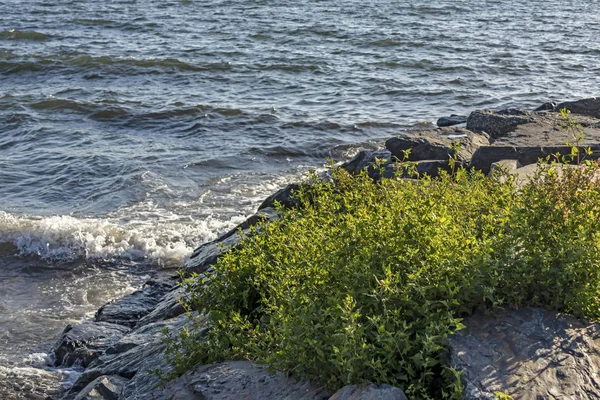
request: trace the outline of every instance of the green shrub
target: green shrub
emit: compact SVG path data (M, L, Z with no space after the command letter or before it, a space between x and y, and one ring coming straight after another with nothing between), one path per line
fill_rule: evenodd
M318 377L322 383L334 389L346 384L370 381L400 386L413 399L461 398L460 374L447 366L447 337L462 327L461 319L476 310L504 306L544 306L592 318L600 317L600 223L600 187L593 177L600 169L597 163L575 168L561 169L554 165L545 165L531 181L518 189L510 176L491 178L459 168L455 173L419 180L384 179L376 184L364 174L354 177L341 170L334 171L332 181L317 181L302 187L296 195L302 205L296 210L281 210L281 219L256 227L243 239L243 247L221 256L209 280L194 276L185 281L189 308L208 312L208 330L199 331L203 324L183 333L178 341L170 342L169 351L180 372L198 363L217 362L226 359L251 359L299 376Z

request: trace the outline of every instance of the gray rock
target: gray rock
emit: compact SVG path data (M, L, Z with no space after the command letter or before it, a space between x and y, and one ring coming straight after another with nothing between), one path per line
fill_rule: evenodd
M436 160L448 160L455 154L451 147L453 143L460 142L460 150L456 156L459 161L468 162L473 154L479 146L489 145L489 139L486 135L471 132L465 129L453 128L439 128L439 129L400 136L388 139L385 144L386 148L390 151L393 156L400 160L405 159L405 151L411 149L407 161Z
M292 208L297 204L293 198L293 192L299 189L299 185L295 183L292 183L281 189L267 198L263 202L258 209L259 211L265 208L274 208L276 202L281 204L286 208Z
M467 121L466 129L476 132L484 132L488 134L493 138L497 138L505 136L511 132L515 131L518 126L534 122L535 120L530 112L516 109L507 109L496 112L485 110L479 110L471 113Z
M121 325L104 322L86 322L76 325L67 325L52 351L55 357L55 366L64 366L69 367L76 363L82 364L80 366L86 367L95 359L101 355L104 351L123 337L130 329Z
M544 111L554 111L556 107L556 103L552 102L547 102L545 103L544 103L540 106L533 111L539 112Z
M438 127L447 127L466 123L468 118L467 116L453 114L451 115L452 116L439 118L436 123Z
M493 317L479 314L464 319L465 329L450 337L452 366L463 371L466 387L464 399L495 399L494 392L503 392L517 399L600 399L600 386L597 373L600 369L600 324L584 322L570 316L547 310L532 308L523 309L498 311Z
M596 118L600 118L600 99L596 98L590 98L574 101L560 103L554 108L558 111L565 108L575 114L590 116Z
M165 320L177 317L185 312L183 305L179 302L179 298L184 295L182 288L178 286L166 294L150 313L140 319L136 325L135 328L141 327L151 323Z
M555 154L559 155L558 161L560 161L560 156L568 156L571 152L571 147L563 145L561 146L525 146L521 147L515 146L503 146L496 145L492 146L481 146L473 155L470 163L470 167L480 170L487 175L489 173L492 164L504 160L517 160L520 164L524 166L537 163L539 159L545 160L549 156L551 161L556 159ZM592 154L586 159L593 160L600 158L600 145L590 145ZM579 149L583 153L585 148Z
M158 303L166 294L171 289L176 285L172 280L165 280L157 281L151 280L145 284L145 287L129 295L112 302L104 305L96 312L95 319L98 322L103 321L126 326L131 328L135 326L139 319L151 312Z
M337 391L329 400L408 400L402 389L385 384L380 385L370 384L364 386L352 385L346 386Z
M317 384L304 380L297 380L292 377L288 378L282 374L270 372L249 361L231 361L223 363L201 366L168 383L164 386L147 393L139 393L133 397L122 396L123 399L131 399L162 400L166 399L177 400L195 399L210 400L234 400L241 399L252 400L275 399L297 400L328 399L331 393Z
M148 325L127 335L90 364L86 370L80 375L71 388L67 391L62 399L67 400L73 399L88 385L97 378L104 375L115 375L130 379L123 389L122 393L132 393L132 388L141 388L140 390L149 392L160 383L159 377L150 371L159 368L172 368L165 358L164 351L167 346L163 343L164 337L162 331L167 327L170 335L175 336L185 326L191 323L186 315L182 315L174 319Z
M392 156L390 151L386 149L381 149L373 152L361 151L354 157L350 160L342 164L340 168L344 169L352 174L357 174L366 169L371 173L378 163L381 165L389 164L392 160Z
M128 379L118 376L100 376L94 380L88 385L76 396L74 400L117 400L120 393L123 387L128 381Z

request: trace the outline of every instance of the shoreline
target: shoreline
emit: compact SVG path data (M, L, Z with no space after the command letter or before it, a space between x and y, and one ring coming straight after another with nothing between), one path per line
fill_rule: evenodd
M175 333L190 323L183 307L178 301L182 293L175 276L149 281L138 291L103 305L97 312L93 320L66 327L52 350L56 360L55 367L69 367L80 364L85 369L71 388L56 399L84 399L91 391L112 393L101 398L135 399L148 398L170 398L182 393L191 394L189 387L201 387L198 391L210 398L210 393L217 393L221 390L237 392L241 398L258 398L273 387L284 387L276 396L294 398L328 398L332 394L314 382L289 380L281 375L267 372L248 362L229 362L211 366L204 366L185 374L156 393L154 388L161 380L148 370L166 365L162 330L166 328ZM564 144L571 138L561 130L559 109L566 108L571 110L576 121L582 124L593 160L600 158L600 100L587 99L556 105L546 103L534 111L511 109L497 111L473 111L470 116L452 116L438 120L438 129L393 137L386 141L385 148L372 152L363 152L339 166L354 175L365 169L374 180L396 175L395 159L404 158L405 151L410 149L408 160L417 162L417 172L435 177L440 169L450 169L449 162L452 155L463 165L488 173L502 165L517 174L531 174L537 160L556 153L569 154L572 148ZM276 218L277 214L273 207L275 200L287 207L293 206L291 195L298 185L290 184L267 198L254 215L232 230L212 241L200 245L182 265L185 274L207 274L222 252L222 246L235 247L239 244L238 229L246 231L260 220ZM371 385L363 388L344 388L344 394L334 394L332 399L352 398L343 396L390 393L395 399L403 396L392 387ZM524 314L533 313L545 321L563 318L534 310L524 310ZM262 378L265 382L260 392L253 392L247 387L255 387ZM455 153L452 144L459 141L462 147ZM239 386L240 375L249 383L245 386ZM212 376L207 382L198 377ZM215 386L214 380L224 382ZM407 179L415 178L406 174Z

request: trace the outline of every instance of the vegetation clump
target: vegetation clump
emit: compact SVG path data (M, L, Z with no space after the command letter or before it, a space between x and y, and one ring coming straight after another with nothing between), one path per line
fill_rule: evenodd
M520 187L509 173L490 177L461 168L433 179L424 176L421 180L385 179L375 183L364 173L354 177L342 170L334 170L330 181L314 181L296 191L299 208L281 211L280 219L254 227L239 249L233 249L220 258L208 277L194 276L185 280L189 308L208 313L208 323L183 332L178 340L170 342L169 352L181 372L198 363L216 362L227 359L250 359L299 376L318 377L321 383L335 389L347 384L366 382L386 383L399 386L413 399L461 398L460 374L448 366L447 337L463 327L460 320L477 310L514 306L542 306L594 319L600 317L600 204L599 163L588 163L569 168L543 161L536 175Z

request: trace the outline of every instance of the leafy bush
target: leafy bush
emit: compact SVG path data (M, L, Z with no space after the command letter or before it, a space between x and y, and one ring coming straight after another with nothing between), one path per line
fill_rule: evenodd
M600 166L589 163L580 167L562 168L556 165L540 165L540 172L520 189L510 175L492 178L462 169L435 179L409 180L385 179L375 183L364 174L355 177L336 169L330 181L317 181L302 187L296 194L301 206L294 210L281 210L281 218L255 228L244 238L242 249L232 250L220 258L213 274L206 278L194 276L185 281L190 308L209 312L208 322L182 334L178 341L170 342L169 351L181 372L196 364L236 358L251 359L300 376L317 377L330 388L367 381L392 384L403 388L411 399L461 398L460 374L447 366L447 337L462 327L461 319L477 309L527 305L544 306L592 318L600 318L600 186L595 178Z

